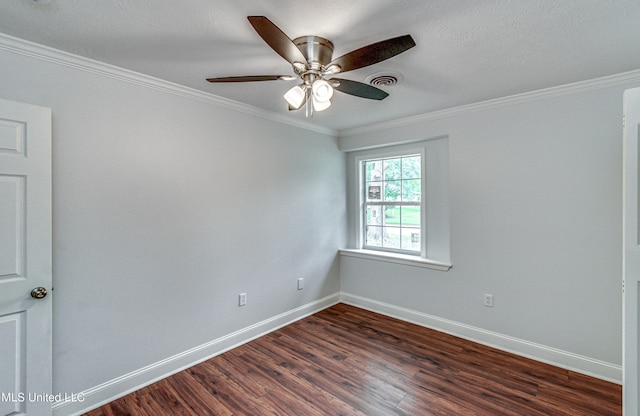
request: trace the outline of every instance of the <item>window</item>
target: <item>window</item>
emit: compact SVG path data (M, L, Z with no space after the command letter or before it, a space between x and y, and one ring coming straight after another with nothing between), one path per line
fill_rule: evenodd
M347 159L347 186L349 223L346 248L340 249L341 256L447 271L452 267L450 256L449 186L449 136L440 136L413 142L366 148L350 149Z
M363 198L363 228L363 248L417 255L421 255L422 250L423 220L423 205L422 201L423 183L422 154L410 154L385 158L369 159L362 160Z

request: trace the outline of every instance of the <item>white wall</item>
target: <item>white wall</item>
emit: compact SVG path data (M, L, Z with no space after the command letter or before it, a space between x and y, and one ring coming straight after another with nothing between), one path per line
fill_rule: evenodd
M50 107L53 111L54 339L54 392L78 393L275 316L339 292L337 249L345 244L345 159L332 136L231 110L199 100L74 67L0 50L0 95L6 99ZM248 293L248 306L238 307L238 293ZM305 290L297 291L297 278L305 277Z
M343 293L354 295L362 304L398 312L406 309L414 316L422 314L426 319L473 338L486 337L485 341L513 349L528 343L536 347L527 351L556 350L568 357L578 356L582 362L593 361L613 368L613 373L596 375L619 379L621 358L622 126L622 93L628 84L600 88L534 95L530 98L448 112L403 123L395 122L390 127L348 132L340 140L340 147L350 152L369 147L445 136L449 136L449 179L452 270L445 272L342 256L341 261L341 285ZM491 309L482 305L484 293L493 293L495 306Z

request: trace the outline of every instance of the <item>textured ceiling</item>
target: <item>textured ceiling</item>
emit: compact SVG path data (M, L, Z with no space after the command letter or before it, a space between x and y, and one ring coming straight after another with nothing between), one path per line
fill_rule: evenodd
M341 75L345 78L363 82L369 74L388 71L400 72L404 78L397 86L383 87L391 96L380 102L336 93L331 109L313 116L312 123L338 130L346 129L544 88L640 69L640 0L325 0L318 2L279 0L260 2L253 0L53 0L47 5L28 0L0 1L0 32L108 63L292 117L304 118L304 111L289 112L281 95L297 81L279 81L237 84L209 84L204 78L211 77L292 73L290 65L267 46L245 18L249 15L265 15L277 25L292 39L304 35L317 35L330 39L335 44L334 57L377 41L410 33L418 44L415 48L381 63Z

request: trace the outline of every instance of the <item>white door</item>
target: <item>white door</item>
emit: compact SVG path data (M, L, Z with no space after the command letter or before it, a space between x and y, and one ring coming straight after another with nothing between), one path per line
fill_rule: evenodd
M51 322L52 300L51 292L52 270L51 177L51 111L45 108L7 101L0 99L0 415L21 415L38 416L51 414L51 385L52 381ZM32 290L41 287L50 293L43 297L44 291L36 291L32 297Z
M640 310L638 306L638 300L640 293L640 217L639 205L640 201L639 182L640 172L639 157L640 148L638 144L640 125L640 87L625 91L624 98L624 159L623 164L624 180L623 252L623 415L628 416L640 416L640 410L638 396L640 386L639 359L639 336Z

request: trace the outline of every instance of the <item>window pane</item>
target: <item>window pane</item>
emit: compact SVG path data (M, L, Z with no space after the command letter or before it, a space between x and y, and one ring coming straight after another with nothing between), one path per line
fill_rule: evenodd
M421 170L420 155L415 156L402 158L402 179L417 179L421 178Z
M420 227L421 219L421 214L419 206L405 206L400 208L401 212L400 213L401 221L400 225L403 227Z
M410 180L402 180L402 201L412 201L419 202L421 199L421 179L414 179Z
M380 247L382 246L382 227L370 226L366 226L366 238L365 245L369 246Z
M370 206L368 207L367 208L367 220L366 224L369 225L382 225L382 215L383 207L379 206Z
M420 228L402 228L402 235L401 242L403 251L404 250L420 251L420 239L421 237Z
M401 179L401 158L395 159L388 159L383 161L384 175L384 180L394 180Z
M384 205L384 225L395 225L400 226L400 207L392 205Z
M378 181L382 179L382 161L378 160L373 161L365 161L365 181Z
M382 182L367 182L365 191L366 193L366 197L367 201L382 201Z
M400 239L400 228L394 227L383 227L383 242L382 246L388 248L399 249L401 248Z
M399 201L401 198L401 193L402 189L401 185L402 181L389 181L384 183L384 201Z

